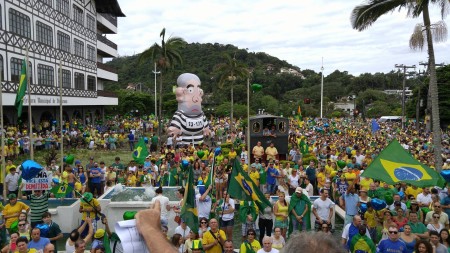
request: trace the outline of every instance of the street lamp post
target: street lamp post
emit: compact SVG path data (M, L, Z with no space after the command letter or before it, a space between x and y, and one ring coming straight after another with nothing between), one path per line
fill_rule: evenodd
M155 120L157 117L157 90L156 86L157 88L156 78L157 74L158 74L162 73L160 71L156 71L156 61L154 64L154 70L152 71L154 74L154 87L155 93L154 97L155 103L155 111L154 116L155 114Z
M324 72L323 62L323 58L322 56L322 61L321 74L322 72L321 79L321 91L320 98L321 96L320 113L320 118L323 118L323 81L324 77L323 70Z

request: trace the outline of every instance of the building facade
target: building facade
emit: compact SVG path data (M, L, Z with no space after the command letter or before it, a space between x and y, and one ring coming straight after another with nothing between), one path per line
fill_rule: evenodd
M60 86L62 82L63 119L71 121L76 120L93 122L104 117L104 106L118 104L118 99L113 93L104 91L106 81L118 81L117 71L103 63L105 59L117 57L117 45L105 37L109 34L117 34L117 17L124 17L116 0L0 0L0 69L2 84L2 100L5 125L28 122L28 94L24 98L22 114L19 118L14 105L21 71L22 61L28 54L28 78L31 89L31 102L33 123L47 125L51 122L59 122Z

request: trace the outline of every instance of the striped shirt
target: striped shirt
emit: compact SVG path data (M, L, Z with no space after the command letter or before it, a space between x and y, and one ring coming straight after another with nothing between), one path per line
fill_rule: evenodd
M181 130L181 141L178 141L177 144L186 145L191 143L196 144L200 144L203 140L204 136L203 133L203 129L208 128L209 124L207 120L205 115L202 113L196 116L191 116L184 114L181 110L177 110L174 115L171 121L170 126Z
M48 211L48 203L49 193L44 193L39 197L35 196L37 195L32 194L27 196L27 199L30 200L30 218L31 222L41 222L43 213Z

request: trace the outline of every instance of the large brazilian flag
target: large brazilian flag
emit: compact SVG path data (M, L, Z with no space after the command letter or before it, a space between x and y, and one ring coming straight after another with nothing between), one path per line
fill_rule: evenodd
M263 210L268 206L272 207L270 201L266 199L264 195L249 176L248 174L243 171L240 164L238 159L235 159L230 179L229 180L228 192L231 197L241 200L253 201L258 206L259 210Z
M420 187L438 186L443 187L445 183L444 178L434 170L416 160L402 147L398 141L394 139L380 154L361 175L363 177L368 177L376 180L380 180L389 184L392 185L399 182L403 182Z
M132 156L135 162L139 164L144 164L145 160L145 159L149 154L147 147L143 138L140 138L135 149L134 150L132 154Z
M193 170L194 169L190 168L188 174L188 178L185 187L185 191L183 201L183 203L180 214L181 217L184 221L193 231L197 231L197 229L199 226L198 216L198 212L195 199L194 182L194 177Z

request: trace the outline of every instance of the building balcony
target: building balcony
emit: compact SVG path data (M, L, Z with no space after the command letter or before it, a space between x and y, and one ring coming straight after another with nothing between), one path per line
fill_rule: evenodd
M97 93L98 96L109 97L117 98L118 97L116 93L111 91L98 90Z
M100 62L97 62L97 78L113 81L118 81L118 70L105 64Z
M109 34L117 34L117 18L108 14L98 13L97 14L97 29L102 32L100 33Z
M116 57L118 56L117 49L117 44L116 44L100 34L97 33L97 53L102 56L105 57Z
M47 86L37 85L31 84L31 95L46 95L59 96L60 92L60 88L55 86ZM97 91L83 90L74 89L70 88L64 88L63 86L62 93L63 96L76 97L82 97L97 98ZM17 90L19 85L18 83L10 82L7 81L2 83L2 93L12 93L17 94Z

